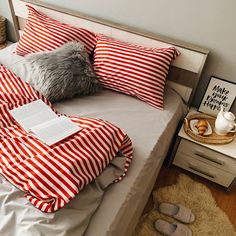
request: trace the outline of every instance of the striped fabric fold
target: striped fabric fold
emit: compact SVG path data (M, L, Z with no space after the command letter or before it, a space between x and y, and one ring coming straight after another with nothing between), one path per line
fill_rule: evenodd
M100 34L96 34L97 42L94 57L94 70L99 80L103 87L134 96L147 103L159 109L163 110L163 102L165 82L169 70L170 64L180 53L173 47L165 48L147 48L127 43L112 39Z
M44 212L54 212L61 208L67 203L89 183L96 178L116 155L119 150L126 158L123 174L114 181L119 182L126 174L132 159L133 150L131 140L121 129L110 123L99 119L71 117L69 118L81 127L81 131L49 147L36 138L26 133L14 120L11 116L8 111L14 108L38 99L42 99L45 103L53 109L52 105L42 96L19 78L1 65L0 68L0 172L8 181L21 190L25 192L25 197L36 207Z
M30 53L43 52L50 51L61 46L65 43L71 41L78 41L85 45L86 49L89 55L94 48L96 44L96 37L94 33L82 28L76 28L67 24L62 23L43 14L34 9L32 6L27 5L28 11L28 19L24 29L23 35L21 37L17 45L16 50L16 54L23 56Z

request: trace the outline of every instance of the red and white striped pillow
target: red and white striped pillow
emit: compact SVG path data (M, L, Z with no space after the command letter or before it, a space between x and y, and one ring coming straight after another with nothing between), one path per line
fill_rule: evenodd
M64 23L62 23L43 14L38 12L31 6L27 5L28 11L28 19L23 34L20 39L17 45L16 50L16 54L23 56L30 53L50 51L62 45L67 42L75 40L80 42L84 44L89 55L94 48L96 44L96 36L94 33L82 28L76 28Z
M131 95L137 97L141 100L159 109L163 110L163 106L164 88L166 79L171 61L175 59L180 54L174 47L164 48L148 48L126 43L112 39L100 34L97 34L97 44L95 49L94 68L96 74L103 87Z

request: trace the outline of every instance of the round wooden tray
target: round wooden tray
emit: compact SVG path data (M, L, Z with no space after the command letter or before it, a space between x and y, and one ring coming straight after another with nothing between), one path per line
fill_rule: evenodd
M215 118L204 114L198 113L190 115L184 119L184 129L187 135L191 137L193 139L199 142L209 144L225 144L229 143L233 141L236 134L235 132L229 133L225 135L220 135L216 134L215 129ZM193 119L204 119L209 122L210 125L212 129L212 134L206 136L202 135L195 134L192 130L190 126L190 121Z

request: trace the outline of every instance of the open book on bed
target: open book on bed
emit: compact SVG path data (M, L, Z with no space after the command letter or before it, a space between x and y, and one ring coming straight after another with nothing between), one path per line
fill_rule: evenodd
M81 129L79 126L74 123L68 118L64 116L59 116L48 106L41 100L37 100L32 102L14 109L9 112L13 117L23 129L27 132L32 134L48 145L52 145L77 132Z

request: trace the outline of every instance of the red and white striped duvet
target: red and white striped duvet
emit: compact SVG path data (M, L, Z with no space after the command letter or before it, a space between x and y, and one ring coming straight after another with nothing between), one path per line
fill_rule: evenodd
M117 127L105 121L98 119L71 117L71 120L79 125L82 129L80 132L50 147L44 144L39 140L29 135L19 126L14 121L8 112L12 108L25 104L40 98L47 104L52 107L47 100L36 91L33 90L29 85L18 78L8 70L0 65L0 173L10 182L22 191L26 192L25 197L36 207L42 211L47 212L52 212L58 210L71 200L74 196L80 192L83 187L96 178L115 156L118 151L121 151L126 158L126 162L124 172L116 181L121 180L125 175L132 159L132 146L131 141L128 136Z

